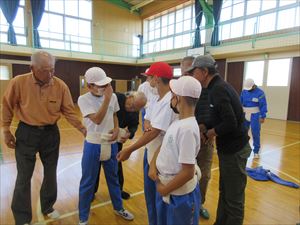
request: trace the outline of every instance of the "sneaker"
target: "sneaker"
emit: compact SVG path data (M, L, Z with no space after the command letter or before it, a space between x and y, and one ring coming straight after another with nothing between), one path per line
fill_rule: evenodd
M124 191L122 191L121 194L122 199L126 200L130 198L131 197L130 194Z
M118 211L116 210L114 210L115 214L120 216L126 220L133 220L134 218L134 217L131 213L124 209L122 209Z
M79 221L79 225L88 225L88 221Z
M254 153L254 159L259 159L260 157L261 156L257 153Z
M210 217L209 212L206 210L208 209L202 208L200 210L200 216L203 217L203 218L208 220Z
M60 217L60 215L58 211L56 210L52 211L52 212L47 214L48 217L52 219L56 219Z

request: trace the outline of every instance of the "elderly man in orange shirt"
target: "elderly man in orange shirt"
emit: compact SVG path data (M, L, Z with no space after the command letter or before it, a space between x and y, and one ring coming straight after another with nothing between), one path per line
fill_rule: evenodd
M16 224L17 225L30 224L32 219L31 198L31 181L36 159L36 154L39 153L44 169L44 177L40 192L41 206L42 213L53 219L58 218L60 214L53 207L57 197L57 183L56 172L59 152L60 136L57 122L63 114L71 125L78 129L84 135L86 135L86 129L76 115L74 110L74 106L69 89L65 83L60 79L54 76L55 58L47 52L43 51L38 51L31 56L31 72L26 74L20 75L15 77L10 81L3 98L2 117L1 125L4 133L4 141L9 148L15 148L15 152L17 171L17 177L11 206ZM20 121L15 134L16 140L9 129L15 112Z

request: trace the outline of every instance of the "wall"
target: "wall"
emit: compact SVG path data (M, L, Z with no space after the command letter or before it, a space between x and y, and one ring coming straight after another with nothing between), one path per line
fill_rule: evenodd
M235 89L239 95L241 94L243 82L244 66L244 62L232 62L227 64L227 82L229 82Z
M93 45L94 53L98 54L111 55L118 55L127 56L131 55L132 50L133 38L134 34L136 36L142 33L142 21L139 15L135 13L132 13L128 10L117 6L102 0L98 1L93 1L93 15L92 36L94 40Z
M56 63L55 70L55 75L63 80L67 84L70 89L74 102L76 102L78 98L80 93L79 88L79 77L83 75L88 68L95 66L101 67L108 74L106 75L110 77L114 80L130 80L134 78L140 74L140 73L144 72L147 67L132 66L124 65L120 65L100 63L88 62L75 61L60 59L58 59ZM12 63L12 71L13 77L20 74L26 73L30 71L29 65L17 63ZM29 57L24 57L8 55L0 55L0 59L4 60L8 58L13 59L15 58L19 60L22 59L26 62L29 62ZM130 82L128 82L128 87L130 90Z

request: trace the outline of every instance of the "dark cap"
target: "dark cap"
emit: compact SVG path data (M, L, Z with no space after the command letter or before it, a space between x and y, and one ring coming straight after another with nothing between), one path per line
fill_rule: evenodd
M216 62L212 56L210 55L203 55L195 58L193 62L191 67L190 67L184 72L190 72L196 68L215 68L216 66Z

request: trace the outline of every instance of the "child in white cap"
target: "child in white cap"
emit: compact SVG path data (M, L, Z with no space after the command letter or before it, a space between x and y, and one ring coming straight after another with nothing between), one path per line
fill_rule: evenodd
M115 213L127 220L133 220L134 216L129 212L123 208L121 196L121 191L118 178L118 163L116 157L118 151L118 147L116 141L119 131L119 127L116 112L119 111L119 106L117 98L110 84L112 79L106 76L106 74L100 67L92 67L86 71L85 78L88 85L89 92L79 97L78 104L84 119L84 123L87 128L87 134L84 146L81 167L82 165L82 176L79 189L79 213L80 225L87 225L91 203L94 196L94 190L100 165L101 163L103 166L105 175L110 195Z
M160 151L157 151L151 163L149 173L150 177L156 181L157 193L156 201L157 219L158 217L157 225L193 224L194 225L199 223L200 191L198 182L201 175L200 169L197 167L196 157L200 148L200 136L198 124L194 115L195 107L201 92L201 84L195 78L188 76L184 76L176 80L170 80L170 86L172 93L171 105L179 112L179 120L173 122L165 134Z

